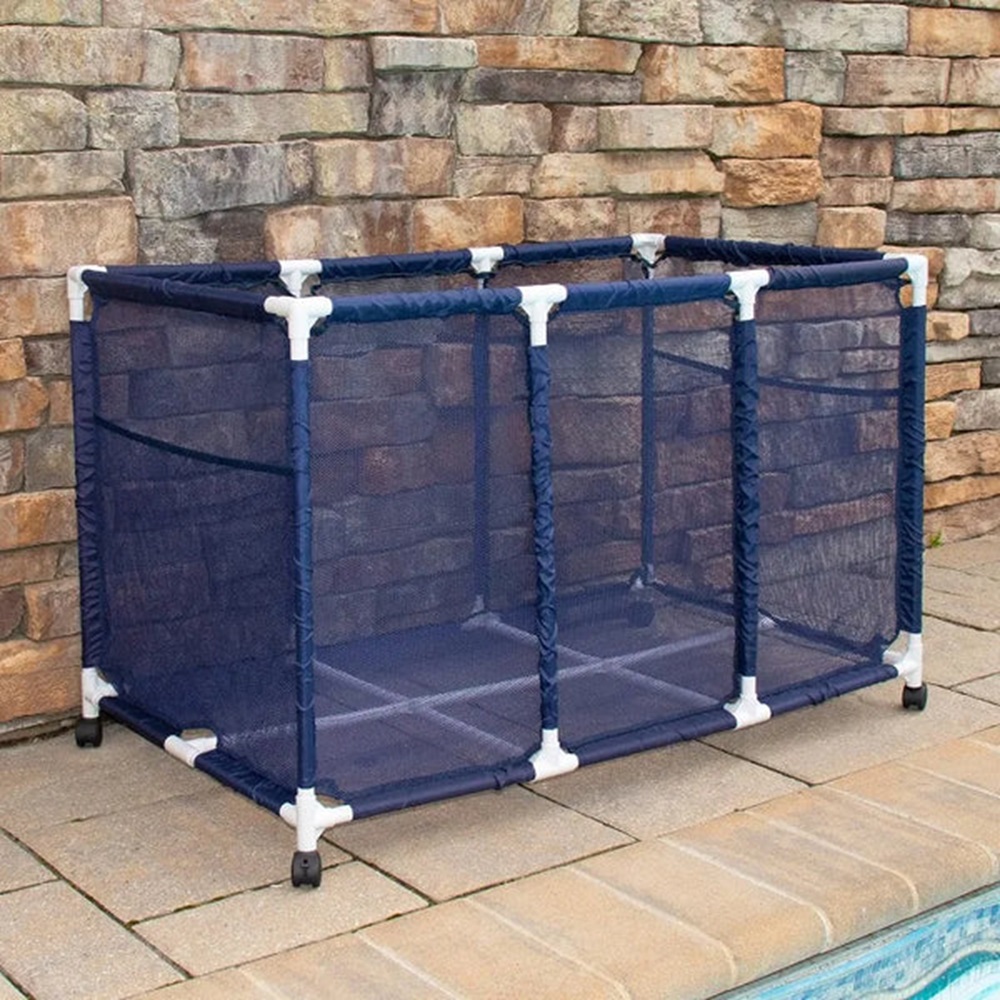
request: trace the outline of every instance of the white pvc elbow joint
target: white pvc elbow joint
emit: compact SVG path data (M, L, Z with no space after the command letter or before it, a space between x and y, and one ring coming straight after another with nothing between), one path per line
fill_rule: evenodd
M530 326L530 342L532 347L539 347L547 345L547 322L553 306L566 300L569 291L565 286L556 284L520 286L521 301L519 307L527 316Z
M905 253L889 253L884 255L884 259L904 259L907 263L907 269L904 273L911 283L913 290L912 305L916 307L927 305L927 297L929 281L929 262L927 257L921 254Z
M83 280L82 276L85 271L96 271L107 272L104 266L91 265L72 266L67 273L67 296L69 305L70 321L84 321L86 317L86 300L89 293L89 288Z
M293 297L301 297L306 282L309 278L320 275L322 268L321 261L313 259L300 259L296 260L279 260L280 273L279 278Z
M752 269L752 270L729 272L730 286L730 291L737 299L739 303L739 320L744 321L755 319L755 305L758 292L770 282L770 273L765 269Z

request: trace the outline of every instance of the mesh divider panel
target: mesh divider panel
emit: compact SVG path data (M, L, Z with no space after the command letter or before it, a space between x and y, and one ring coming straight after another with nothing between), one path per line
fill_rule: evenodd
M178 730L208 728L253 768L280 783L294 788L294 677L292 652L290 566L292 505L290 480L282 471L286 459L287 343L279 328L176 309L107 302L95 313L99 378L98 433L102 573L108 628L101 666L123 697ZM288 737L280 746L262 734L284 731Z
M505 316L489 317L489 448L480 443L480 462L489 458L488 490L477 501L473 350L477 317L460 316L385 324L333 325L312 343L312 422L316 641L317 739L321 790L348 799L366 791L468 768L497 768L534 750L538 737L537 649L527 606L534 598L524 352L525 334L517 319ZM483 532L490 551L490 577L477 579L476 532Z
M761 292L758 310L761 379L759 411L762 488L760 565L762 626L758 657L759 691L767 695L804 681L863 663L878 662L895 629L896 478L899 348L899 316L895 284L871 284L843 288L811 289L803 293Z
M644 310L637 308L595 313L558 314L550 321L549 352L553 376L551 405L559 631L560 734L571 749L604 737L716 706L732 692L732 624L728 601L731 506L728 382L730 307L718 301L650 309L645 321L652 324L652 423L644 428L642 390ZM643 434L652 435L656 462L649 510L655 547L656 579L639 588L632 586L643 570ZM716 567L694 549L693 534L715 528L724 538Z

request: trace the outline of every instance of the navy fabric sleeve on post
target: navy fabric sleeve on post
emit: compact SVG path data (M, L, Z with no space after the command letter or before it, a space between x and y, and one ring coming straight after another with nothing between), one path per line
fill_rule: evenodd
M654 546L654 522L655 502L654 497L657 472L655 372L655 315L653 307L646 305L642 311L641 405L641 578L644 583L650 583L655 561Z
M540 684L542 728L550 730L558 728L557 629L555 598L556 577L555 568L554 518L554 500L551 467L551 432L549 404L552 377L546 347L528 347L529 416L531 437L531 472L534 501L534 546L537 580L536 611L536 633L539 645L538 662Z
M924 421L925 374L924 358L925 348L926 306L903 308L901 319L900 394L898 414L899 428L899 447L897 493L897 617L899 630L920 634L922 627L923 479L924 475L925 426Z
M731 394L732 404L733 576L735 627L734 665L737 676L755 677L759 616L759 532L760 510L759 483L760 465L757 410L759 396L756 329L755 320L736 320L733 324L731 335L732 377Z
M490 508L489 480L490 476L490 368L489 345L489 317L484 314L476 314L472 354L472 368L474 423L474 571L476 595L484 610L489 607L490 567L489 536Z

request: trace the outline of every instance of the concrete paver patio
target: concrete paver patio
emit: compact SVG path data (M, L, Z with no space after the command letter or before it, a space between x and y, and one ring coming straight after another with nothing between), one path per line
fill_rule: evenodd
M222 998L613 997L704 998L743 984L999 880L1000 859L1000 535L943 546L927 553L925 676L932 688L926 713L903 712L896 681L750 728L597 765L546 783L443 802L335 828L323 848L324 882L319 891L293 890L286 878L293 836L282 821L157 750L120 726L108 725L101 749L80 752L69 734L0 748L0 998L202 1000Z

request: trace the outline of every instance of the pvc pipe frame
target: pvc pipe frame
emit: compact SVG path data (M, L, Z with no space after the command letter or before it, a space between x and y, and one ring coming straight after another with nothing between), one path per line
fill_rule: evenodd
M887 650L883 655L883 663L895 667L898 676L904 679L906 687L913 688L920 688L923 683L923 656L922 633L900 632L899 638L905 639L905 648L901 650Z

